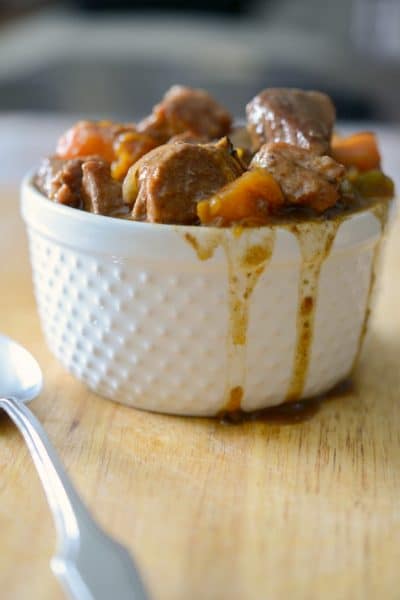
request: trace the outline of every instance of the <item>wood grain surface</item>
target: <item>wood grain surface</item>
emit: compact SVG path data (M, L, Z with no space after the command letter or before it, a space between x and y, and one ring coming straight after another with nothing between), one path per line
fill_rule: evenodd
M359 599L399 599L400 591L400 221L393 226L385 255L381 291L351 392L327 399L313 418L293 425L262 421L228 426L212 420L172 417L148 414L119 406L95 396L63 370L47 350L41 334L32 294L26 242L18 213L17 191L0 189L0 331L17 339L35 354L44 369L45 389L31 406L44 425L76 485L99 521L135 553L154 600ZM57 600L63 597L50 571L48 562L55 548L55 531L36 473L19 434L5 416L0 416L0 596L2 600Z

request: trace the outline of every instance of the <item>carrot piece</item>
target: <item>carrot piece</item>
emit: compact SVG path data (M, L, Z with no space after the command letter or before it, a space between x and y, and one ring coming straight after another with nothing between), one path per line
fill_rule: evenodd
M335 160L347 167L355 167L361 171L367 171L373 169L379 168L380 164L380 156L375 135L371 132L361 132L347 137L333 136L332 143L332 155Z
M200 201L197 205L197 213L202 224L210 224L220 221L226 224L247 221L254 222L259 224L268 222L271 213L276 207L281 206L284 202L283 194L279 185L270 173L262 169L255 169L245 173L225 186L211 198Z
M126 175L130 167L140 158L158 145L158 142L148 134L131 129L120 134L116 139L114 143L114 149L115 159L112 165L112 176L116 179L122 181Z
M121 131L121 126L108 121L101 121L97 122L91 121L80 121L64 133L60 138L58 142L56 152L59 157L67 159L86 156L95 155L101 156L105 161L112 162L115 156L113 145L117 132Z

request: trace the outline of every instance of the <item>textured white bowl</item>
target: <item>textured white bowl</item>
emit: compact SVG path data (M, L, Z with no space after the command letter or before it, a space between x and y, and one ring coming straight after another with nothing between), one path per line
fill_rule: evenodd
M299 287L302 260L297 238L285 228L275 227L275 243L271 260L261 274L249 299L247 342L232 358L228 263L224 245L236 248L262 243L266 235L272 235L269 228L247 229L238 237L234 230L145 224L98 216L50 202L36 190L28 177L22 186L22 213L27 225L36 298L44 333L50 349L67 369L100 395L125 404L148 410L190 415L216 415L227 404L231 388L240 385L245 388L240 408L247 411L276 405L286 400L292 374L296 349ZM323 393L349 374L357 352L367 307L375 250L381 235L381 222L370 212L356 213L341 224L329 255L321 267L309 366L301 398ZM192 236L192 244L211 245L218 235L221 242L209 260L199 260L186 235Z

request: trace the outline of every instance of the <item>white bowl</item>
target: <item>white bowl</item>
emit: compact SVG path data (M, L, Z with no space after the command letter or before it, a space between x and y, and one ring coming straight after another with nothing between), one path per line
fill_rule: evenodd
M374 259L381 235L381 223L371 211L355 213L340 224L336 236L331 235L332 222L298 226L306 244L300 245L298 235L286 227L266 227L242 230L147 224L94 215L51 202L38 192L27 177L22 186L22 212L28 230L35 293L44 333L50 349L66 368L98 394L128 405L147 410L189 415L216 415L225 409L250 411L280 404L286 400L313 396L324 392L349 375L358 352L367 310ZM320 275L309 244L325 237L325 246L334 241L325 260L320 260ZM200 260L194 246L211 255L207 260ZM318 292L314 294L313 279L318 280ZM314 330L310 339L307 353L307 332ZM314 295L314 310L308 299Z

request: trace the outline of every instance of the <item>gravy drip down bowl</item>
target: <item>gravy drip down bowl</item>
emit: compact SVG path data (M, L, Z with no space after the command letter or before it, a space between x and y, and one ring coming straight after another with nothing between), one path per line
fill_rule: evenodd
M388 201L379 201L360 211L327 219L242 229L150 224L94 215L49 201L32 185L32 178L25 179L22 189L22 213L27 227L35 292L43 330L49 347L65 368L99 395L140 409L185 415L213 416L228 411L252 411L324 393L349 375L357 359L365 331L377 255L387 217Z

